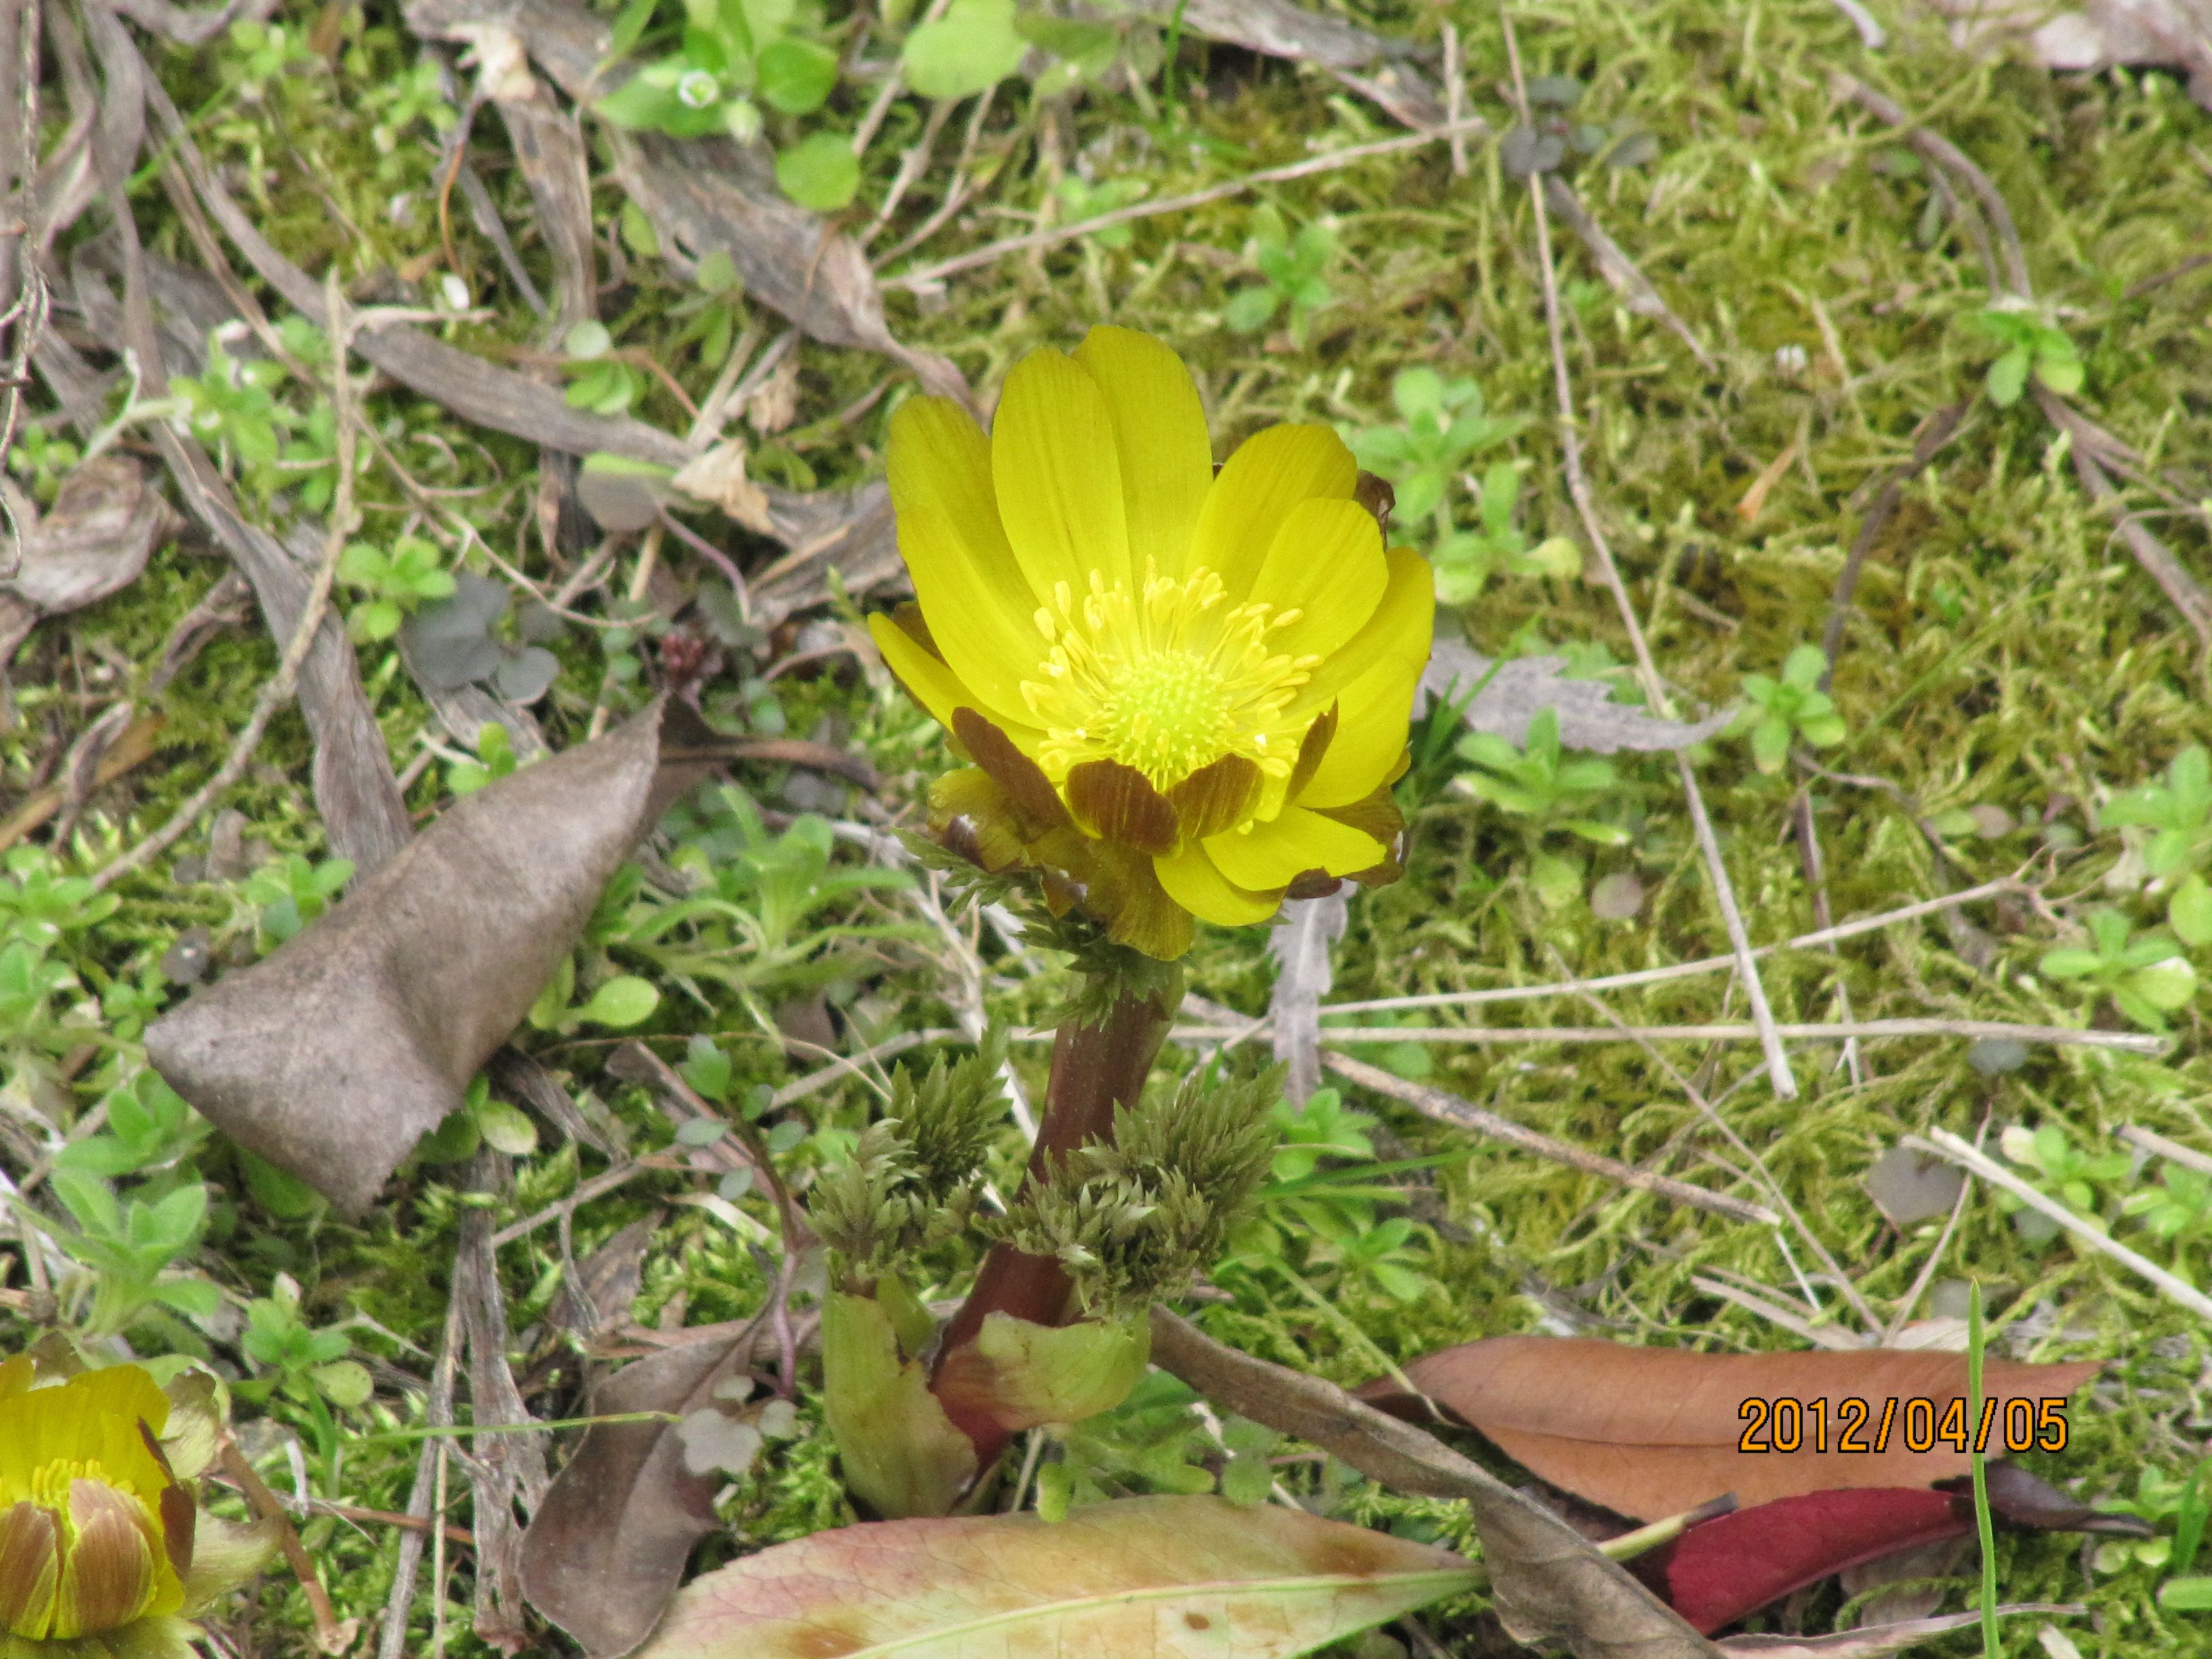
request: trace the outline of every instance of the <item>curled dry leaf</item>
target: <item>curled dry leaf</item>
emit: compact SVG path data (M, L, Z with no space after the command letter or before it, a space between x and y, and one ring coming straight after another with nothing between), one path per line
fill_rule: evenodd
M739 525L760 533L772 533L768 497L763 488L750 477L747 469L748 452L743 440L732 437L721 441L686 464L670 482L693 498L711 503Z
M678 1589L689 1552L716 1524L712 1496L726 1477L716 1469L693 1470L680 1424L646 1421L593 1425L539 1504L521 1545L521 1583L529 1602L576 1641L592 1659L615 1659L644 1642ZM724 1404L717 1392L765 1353L766 1321L757 1321L715 1340L694 1342L639 1360L591 1391L590 1406L593 1416L658 1411L686 1419Z
M1747 1507L1807 1492L1845 1488L1924 1486L1970 1471L1970 1455L1939 1437L1930 1451L1913 1452L1906 1443L1906 1401L1929 1401L1934 1425L1968 1390L1965 1355L1887 1349L1717 1355L1621 1345L1594 1339L1509 1336L1468 1343L1411 1362L1405 1373L1416 1386L1542 1479L1584 1499L1644 1522L1683 1512L1729 1491ZM2045 1401L2060 1402L2097 1371L2094 1362L2039 1364L1990 1361L1984 1385L2001 1425L2010 1401L2025 1401L2033 1424ZM1744 1452L1742 1441L1771 1446L1771 1401L1795 1401L1802 1450ZM1393 1382L1376 1382L1361 1393L1398 1411L1422 1410ZM1866 1450L1835 1450L1846 1427ZM1886 1405L1897 1401L1887 1436L1881 1436ZM2001 1428L1989 1443L2002 1450Z
M606 881L668 804L702 777L712 736L682 704L661 701L605 737L522 769L459 801L322 918L256 964L225 976L157 1021L146 1033L149 1059L177 1091L231 1137L351 1212L363 1209L417 1140L461 1104L469 1081L522 1018L575 940ZM671 763L664 746L692 751Z
M1504 1485L1470 1460L1417 1427L1379 1411L1328 1382L1222 1345L1163 1307L1152 1310L1153 1361L1228 1411L1320 1447L1370 1478L1401 1492L1468 1502L1481 1542L1498 1620L1516 1641L1562 1644L1578 1659L1712 1659L1717 1650L1642 1584L1552 1510Z
M159 491L150 487L139 464L126 456L108 453L82 464L64 480L51 509L28 526L21 547L0 537L0 596L20 602L41 616L75 611L107 597L135 580L174 520Z
M1463 716L1470 729L1494 733L1518 745L1525 744L1529 721L1544 707L1556 709L1560 742L1567 748L1607 755L1622 750L1652 751L1682 749L1717 735L1735 716L1728 710L1692 724L1659 718L1640 708L1613 702L1611 687L1602 681L1565 678L1565 659L1553 655L1519 658L1498 663L1457 640L1438 638L1421 681L1421 694L1429 700L1457 697L1479 686Z
M1285 1508L1242 1509L1213 1497L1146 1497L1085 1506L1055 1524L1032 1514L876 1522L824 1532L745 1558L687 1585L645 1652L645 1659L845 1659L845 1656L990 1654L1016 1659L1070 1654L1139 1654L1170 1659L1286 1659L1480 1583L1480 1570L1448 1552Z
M1149 8L1164 18L1176 15L1186 29L1255 52L1322 68L1412 128L1439 125L1447 115L1442 99L1417 63L1434 50L1375 33L1340 19L1280 0L1192 0L1182 7L1158 4Z

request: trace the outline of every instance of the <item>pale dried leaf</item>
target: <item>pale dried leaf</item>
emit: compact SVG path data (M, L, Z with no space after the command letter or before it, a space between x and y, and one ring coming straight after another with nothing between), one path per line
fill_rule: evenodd
M1319 898L1286 901L1269 933L1268 946L1279 966L1270 1005L1275 1059L1288 1066L1285 1091L1292 1104L1303 1103L1320 1085L1319 1004L1333 987L1332 949L1348 927L1348 900L1341 884L1336 892Z
M1741 1635L1723 1638L1717 1644L1723 1653L1747 1659L1878 1659L1928 1640L1978 1624L1978 1613L1963 1613L1883 1624L1826 1636ZM2047 1604L2011 1604L1997 1607L1999 1616L2033 1613L2080 1614L2086 1610L2078 1605Z
M2059 71L2096 71L2118 65L2164 65L2187 70L2191 95L2201 106L2212 109L2212 0L2093 0L2078 9L2056 12L2039 0L1932 0L1936 13L1950 18L1954 41L1963 49L2001 49L2021 44L2039 65Z
M988 1652L1000 1659L1045 1659L1073 1654L1146 1655L1151 1659L1286 1659L1480 1583L1480 1571L1448 1552L1280 1506L1240 1509L1218 1498L1150 1496L1084 1506L1055 1524L1033 1514L875 1522L824 1532L749 1556L686 1586L642 1659L854 1659L896 1654L902 1659L959 1659Z
M1478 1465L1420 1429L1378 1411L1323 1379L1272 1364L1216 1341L1163 1307L1152 1312L1153 1361L1224 1409L1318 1446L1370 1478L1400 1492L1468 1502L1491 1577L1496 1611L1507 1632L1522 1643L1558 1642L1581 1659L1712 1659L1717 1650L1627 1572L1553 1512L1510 1488Z
M1602 754L1678 750L1711 738L1735 718L1731 709L1690 724L1660 718L1640 708L1613 702L1611 688L1601 681L1564 678L1565 660L1558 656L1521 657L1498 664L1458 640L1438 638L1421 680L1421 690L1428 699L1450 699L1480 685L1464 715L1473 730L1494 733L1517 745L1525 744L1529 722L1544 707L1556 709L1562 746Z
M714 505L736 522L759 533L773 533L769 501L764 489L750 477L747 469L748 450L742 439L728 437L679 469L672 480L675 487L696 499Z

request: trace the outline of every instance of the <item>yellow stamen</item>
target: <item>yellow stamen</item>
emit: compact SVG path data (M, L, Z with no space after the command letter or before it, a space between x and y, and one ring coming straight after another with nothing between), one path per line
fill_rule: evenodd
M1201 566L1180 580L1160 576L1150 560L1139 594L1095 573L1079 607L1068 583L1056 583L1053 605L1038 610L1036 622L1046 648L1035 678L1022 682L1022 696L1048 737L1036 757L1049 778L1059 783L1075 764L1107 758L1136 769L1163 790L1228 754L1243 755L1273 776L1288 775L1300 736L1284 718L1285 710L1320 659L1271 651L1268 636L1296 618L1261 602L1227 607L1221 576Z

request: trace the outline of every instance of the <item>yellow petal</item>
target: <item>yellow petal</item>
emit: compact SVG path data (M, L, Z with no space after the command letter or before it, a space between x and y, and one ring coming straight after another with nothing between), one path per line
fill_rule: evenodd
M1386 591L1389 575L1379 528L1371 514L1355 501L1316 497L1297 504L1285 516L1252 586L1250 599L1273 605L1279 614L1296 611L1298 619L1270 635L1271 648L1295 656L1311 654L1325 658L1345 646L1372 616Z
M892 418L888 474L900 546L931 633L946 662L994 709L1020 713L1019 679L1040 660L1044 646L1033 621L1036 603L1001 527L992 479L990 442L966 412L945 398L918 398L903 404Z
M1253 892L1231 884L1221 872L1201 845L1192 842L1174 855L1155 858L1154 867L1161 884L1176 902L1202 919L1223 926L1246 926L1268 920L1279 907L1281 890Z
M1048 602L1063 583L1071 599L1079 602L1097 571L1109 586L1130 582L1128 535L1114 423L1101 386L1073 359L1056 350L1040 349L1026 356L1010 374L996 416L991 441L991 473L1006 535L1032 591Z
M1398 547L1387 555L1388 582L1381 602L1357 634L1316 669L1288 712L1296 720L1311 719L1347 694L1352 684L1369 674L1409 673L1417 678L1428 659L1432 642L1435 604L1432 572L1426 560L1410 550ZM1342 727L1331 744L1332 752L1346 745ZM1403 745L1402 737L1388 745L1391 760Z
M1380 862L1387 850L1371 836L1300 806L1288 805L1273 821L1257 824L1248 831L1231 832L1201 843L1224 876L1236 884L1254 890L1285 887L1297 875L1316 867L1340 876Z
M870 633L885 662L913 696L938 721L950 731L957 708L976 705L981 700L942 662L931 654L885 614L875 613L867 617Z
M1281 424L1264 429L1249 439L1231 454L1206 495L1198 521L1194 561L1221 574L1232 603L1245 599L1284 520L1297 503L1312 498L1351 499L1358 471L1352 453L1333 430L1316 424Z
M1305 786L1292 797L1307 807L1334 807L1361 799L1389 778L1405 752L1411 711L1429 650L1430 618L1419 616L1425 595L1433 594L1425 562L1408 554L1404 591L1394 592L1385 603L1401 605L1413 621L1399 623L1397 633L1386 636L1373 661L1347 684L1338 696L1338 728Z
M1091 328L1074 359L1095 380L1106 400L1119 459L1132 568L1141 577L1150 560L1163 577L1180 578L1188 566L1200 512L1213 479L1211 444L1203 409L1191 375L1178 356L1161 341L1132 330L1104 325Z

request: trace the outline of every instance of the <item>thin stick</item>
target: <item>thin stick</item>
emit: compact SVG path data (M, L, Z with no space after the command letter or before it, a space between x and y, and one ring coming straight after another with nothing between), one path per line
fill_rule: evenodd
M276 672L258 694L247 721L216 772L155 833L103 867L90 878L95 892L147 865L192 830L200 817L244 773L275 714L290 699L329 607L337 563L356 520L354 503L355 428L349 415L349 386L346 365L350 340L333 265L326 276L325 295L333 365L331 385L335 419L337 479L323 556Z
M2017 297L2032 297L2032 286L2022 247L2008 205L1985 172L1960 149L1929 129L1912 125L1902 106L1850 76L1838 73L1832 82L1838 91L1885 123L1899 128L1908 144L1925 158L1954 173L1973 192L1996 234L2003 261L2005 286Z
M2202 1174L2212 1175L2212 1156L2172 1140L2154 1132L2131 1125L2118 1130L2118 1138L2149 1152Z
M1881 1339L1883 1346L1894 1346L1944 1257L1944 1254L1962 1218L1973 1188L1963 1180L1942 1231L1898 1309L1896 1317ZM1986 1124L1977 1138L1986 1132Z
M231 1483L245 1494L254 1510L276 1530L280 1547L308 1601L318 1647L325 1655L341 1654L349 1644L349 1635L342 1628L314 1561L298 1534L282 1501L264 1482L231 1437L225 1434L218 1454L220 1467Z
M617 1189L655 1166L633 1162L618 1165L582 1182L566 1197L491 1234L489 1244L495 1249L515 1242L542 1226L573 1214L576 1207Z
M1832 923L1822 854L1808 786L1800 786L1793 803L1802 862L1812 897L1815 919L1825 927ZM1840 955L1832 943L1826 947L1827 954L1838 963L1835 981L1837 1005L1844 1020L1849 1023L1854 1017L1847 981L1841 970ZM1853 1087L1861 1086L1865 1081L1856 1039L1846 1039L1843 1056Z
M1446 98L1447 125L1453 129L1449 141L1453 176L1464 179L1470 170L1465 132L1458 130L1465 118L1466 94L1461 41L1455 25L1447 20L1441 24L1443 55L1442 70Z
M1860 1291L1808 1223L1757 1153L1716 1109L1698 1086L1660 1054L1649 1039L1638 1036L1600 1000L1586 994L1586 999L1623 1036L1634 1036L1648 1057L1665 1072L1705 1118L1714 1126L1747 1163L1774 1208L1802 1238L1869 1330L1878 1328L1879 1321ZM1807 1298L1818 1310L1818 1301L1807 1285ZM1787 1244L1778 1238L1787 1261Z
M1032 248L1053 246L1113 226L1164 213L1182 211L1232 197L1260 186L1331 171L1373 157L1404 152L1459 135L1475 137L1489 133L1489 124L1479 117L1425 131L1354 146L1249 174L1182 196L1149 203L1134 203L1092 217L1009 238L931 264L883 279L883 286L915 291L933 286L950 276Z
M1528 179L1559 414L1563 465L1571 496L1623 620L1650 707L1662 716L1671 714L1671 706L1632 604L1601 525L1584 471L1565 344L1559 295L1541 174L1532 173ZM1794 1099L1799 1092L1757 969L1741 910L1693 770L1685 756L1674 757L1688 809L1759 1036L1771 1087L1779 1099ZM1525 94L1516 41L1510 13L1500 13L1522 119L1527 120Z
M1467 992L1440 993L1323 1005L1323 1016L1430 1006L1458 1006L1523 1000L1663 982L1735 967L1738 958L1727 955L1698 959L1692 962L1593 978L1521 987L1501 987ZM1988 898L2024 890L2023 884L2014 878L2001 878L1977 887L1838 924L1753 949L1754 958L1784 950L1810 948L1876 931Z
M1343 1055L1324 1054L1322 1064L1346 1080L1401 1101L1437 1121L1475 1132L1539 1156L1626 1186L1729 1217L1766 1225L1778 1225L1781 1218L1765 1206L1643 1170L1555 1139L1439 1089L1406 1081L1382 1069Z
M1905 1135L1899 1145L1940 1155L2006 1191L2072 1234L2078 1241L2121 1263L2201 1318L2212 1319L2212 1297L2106 1235L2095 1225L1993 1161L1956 1134L1939 1127L1930 1127L1925 1136Z
M1636 1026L1418 1027L1364 1026L1321 1027L1323 1045L1352 1047L1400 1042L1483 1045L1522 1042L1587 1043L1620 1041L1765 1042L1766 1035L1757 1026L1740 1023ZM1780 1040L1799 1042L1939 1036L1972 1040L2007 1039L2059 1046L2083 1046L2155 1055L2166 1052L2166 1040L2153 1035L1999 1022L1926 1018L1893 1018L1846 1023L1778 1024L1770 1028ZM1214 1042L1249 1036L1251 1029L1243 1025L1194 1024L1177 1026L1169 1035L1176 1041ZM1018 1041L1042 1042L1050 1033L1022 1033Z
M1893 471L1867 512L1836 582L1820 646L1827 662L1818 685L1824 693L1830 689L1862 566L1901 501L1904 489L1927 467L1954 437L1974 399L1971 397L1929 415L1917 429L1910 458Z

